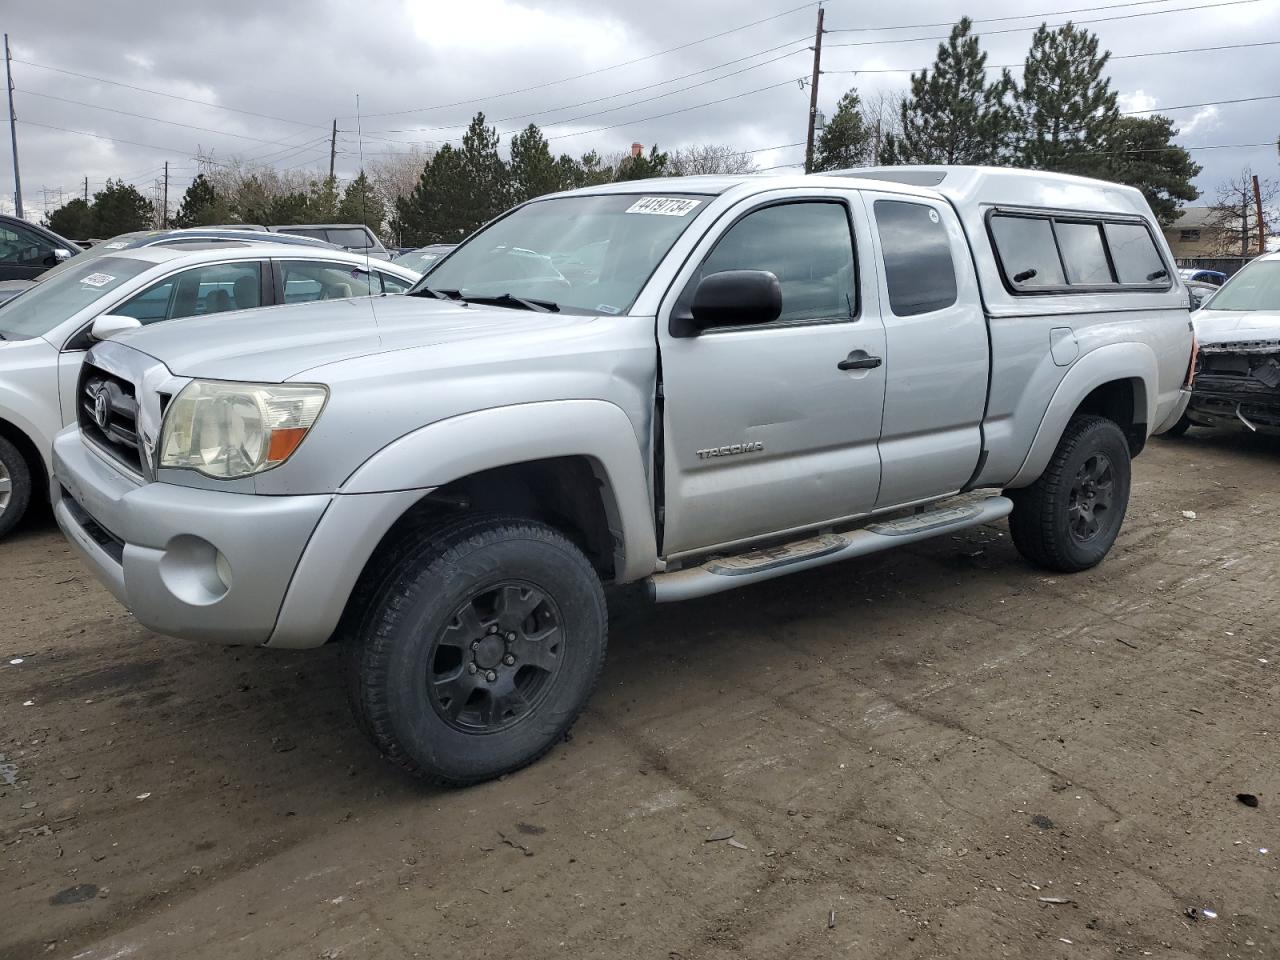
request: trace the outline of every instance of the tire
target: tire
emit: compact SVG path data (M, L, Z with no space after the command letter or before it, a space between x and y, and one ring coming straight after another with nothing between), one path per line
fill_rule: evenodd
M375 588L346 645L347 691L358 723L385 757L414 776L445 786L464 786L501 776L538 760L565 736L591 694L603 664L607 642L607 611L601 582L585 555L557 530L533 521L487 515L437 521L395 560Z
M1190 419L1184 413L1175 424L1166 431L1163 435L1170 438L1179 438L1185 435L1190 428L1194 425Z
M0 436L0 538L8 534L24 515L29 505L32 491L30 467L21 452L6 438Z
M1131 481L1131 460L1126 436L1115 422L1098 416L1073 417L1043 474L1031 486L1007 492L1015 504L1009 522L1012 539L1019 552L1034 564L1058 572L1078 572L1096 566L1107 555L1121 528L1129 497Z

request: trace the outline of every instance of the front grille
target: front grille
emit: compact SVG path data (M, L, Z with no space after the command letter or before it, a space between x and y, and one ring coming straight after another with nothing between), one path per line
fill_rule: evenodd
M100 449L135 473L142 473L142 455L138 435L138 405L133 383L86 362L81 373L78 394L78 423L84 437Z

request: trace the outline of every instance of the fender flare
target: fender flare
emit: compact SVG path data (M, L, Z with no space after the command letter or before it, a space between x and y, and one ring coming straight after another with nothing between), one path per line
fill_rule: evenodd
M486 409L438 421L400 437L369 458L344 481L338 495L378 493L435 488L483 470L554 457L581 456L589 460L602 488L606 514L617 541L615 567L618 582L627 582L652 573L657 561L654 515L648 480L649 471L631 420L621 408L607 401L581 399L520 404Z
M31 420L20 411L25 407L38 408L39 400L28 393L17 391L0 383L0 420L10 426L24 437L36 452L41 462L31 465L41 470L46 478L53 479L52 449L52 436L46 434Z
M1145 423L1148 434L1152 428L1158 400L1159 366L1155 353L1148 345L1136 341L1101 346L1080 357L1063 378L1055 392L1042 419L1030 449L1015 477L1004 486L1011 488L1023 487L1033 483L1045 470L1071 418L1088 395L1103 384L1119 380L1139 380L1142 390L1135 390L1135 422Z

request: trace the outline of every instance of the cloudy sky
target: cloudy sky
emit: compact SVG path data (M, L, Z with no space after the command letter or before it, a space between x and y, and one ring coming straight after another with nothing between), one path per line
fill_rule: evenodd
M197 169L197 156L260 158L283 168L326 168L331 124L339 120L337 174L349 178L364 158L411 150L414 143L455 139L478 108L505 134L536 121L556 152L621 151L634 141L670 148L708 142L733 144L765 168L801 161L809 94L796 82L810 72L816 5L787 0L748 5L732 0L451 0L273 0L234 0L197 4L126 0L110 3L81 1L52 8L36 3L9 3L0 24L10 34L21 167L28 218L111 177L123 178L150 192L166 160L170 163L172 207ZM1114 56L1110 74L1124 110L1158 109L1280 94L1280 45L1242 47L1280 38L1280 0L1157 0L1123 3L1106 0L984 0L966 7L934 0L900 0L891 4L828 0L820 104L827 112L851 84L869 97L906 86L909 70L931 63L939 39L962 12L975 18L992 65L1020 64L1035 25L1073 20L1094 30ZM1280 131L1280 99L1171 110L1187 147L1226 147L1192 151L1204 170L1197 184L1205 194L1246 167L1266 176L1280 176L1274 140ZM0 158L0 209L11 211L14 187L7 142ZM357 136L357 95L364 137Z

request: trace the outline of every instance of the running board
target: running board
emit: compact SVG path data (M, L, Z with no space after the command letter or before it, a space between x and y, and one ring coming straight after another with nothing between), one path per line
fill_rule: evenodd
M990 496L976 502L930 510L840 533L829 533L732 556L713 558L698 566L651 576L646 582L651 598L656 602L679 601L716 593L860 556L999 520L1012 512L1013 502L1004 496Z

